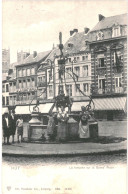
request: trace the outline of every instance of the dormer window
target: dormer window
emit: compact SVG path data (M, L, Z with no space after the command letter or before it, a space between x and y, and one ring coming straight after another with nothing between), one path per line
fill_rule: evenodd
M120 30L120 26L118 25L114 25L112 29L112 37L117 37L121 35Z
M73 44L72 43L68 43L68 47L71 48L73 47Z
M99 31L96 36L97 40L103 40L104 38L104 36L103 32Z

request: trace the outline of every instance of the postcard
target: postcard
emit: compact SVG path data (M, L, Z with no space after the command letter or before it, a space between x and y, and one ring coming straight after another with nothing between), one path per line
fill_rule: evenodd
M2 66L1 70L2 76L2 108L1 117L2 135L1 139L2 151L2 177L1 186L2 194L102 194L127 194L126 178L127 152L127 0L119 0L73 0L69 1L59 0L2 0Z

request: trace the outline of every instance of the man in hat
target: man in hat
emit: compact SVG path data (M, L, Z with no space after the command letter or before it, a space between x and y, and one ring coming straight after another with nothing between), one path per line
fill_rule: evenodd
M7 144L11 144L9 143L10 133L10 119L8 109L6 109L4 113L3 117L2 121L3 120L2 124L3 126L3 130L4 144L6 143L6 138L7 140Z
M11 134L9 135L12 135L12 143L14 143L14 137L16 130L16 120L15 111L14 108L11 112L10 121L10 128Z

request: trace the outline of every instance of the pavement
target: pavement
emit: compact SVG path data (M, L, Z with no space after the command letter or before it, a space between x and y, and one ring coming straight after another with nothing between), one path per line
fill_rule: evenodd
M127 142L128 141L124 140L123 141L115 143L107 143L105 144L92 142L88 142L62 143L58 144L52 143L48 144L48 143L43 144L35 143L16 143L9 145L3 145L2 148L2 153L4 157L4 155L19 156L53 156L72 155L80 155L99 154L118 153L122 152L126 152L127 148Z
M103 122L99 123L99 137L98 139L90 140L92 139L85 140L85 142L78 141L74 141L65 143L58 143L54 142L46 143L48 142L28 143L24 142L20 143L16 143L9 145L3 145L2 148L2 155L19 156L31 157L42 156L67 156L80 155L101 154L108 154L124 152L126 153L127 147L127 137L126 122L110 122L104 123L106 122Z

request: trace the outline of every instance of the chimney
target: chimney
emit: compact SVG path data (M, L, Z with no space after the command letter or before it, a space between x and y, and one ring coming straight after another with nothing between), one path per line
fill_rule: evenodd
M33 53L33 57L34 59L37 55L37 51L34 51Z
M74 32L72 29L70 32L70 36L72 36Z
M99 17L99 21L103 20L105 17L103 15L99 14L98 17Z
M78 29L74 29L73 31L77 33L78 31Z
M84 34L87 34L90 29L86 27L84 29Z
M28 51L26 54L26 59L30 54Z

